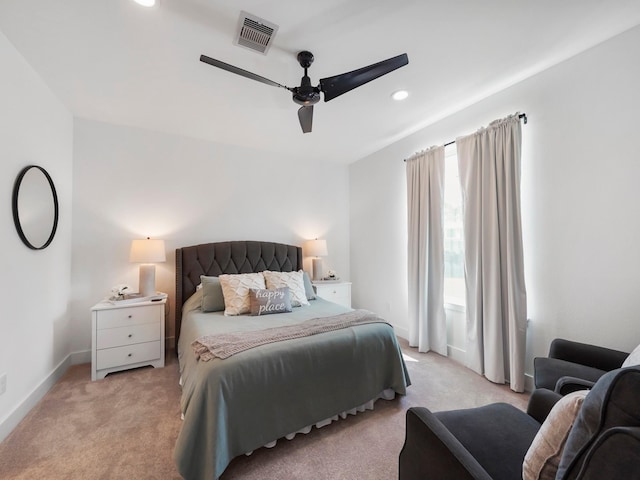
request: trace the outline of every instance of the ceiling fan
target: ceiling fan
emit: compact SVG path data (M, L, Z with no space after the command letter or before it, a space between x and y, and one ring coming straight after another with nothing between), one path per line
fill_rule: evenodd
M313 53L306 51L302 51L297 54L297 59L304 71L300 87L288 87L253 73L204 55L200 55L200 61L247 78L269 85L285 89L293 93L293 101L301 106L297 113L303 133L308 133L312 131L313 105L320 101L320 92L324 93L324 101L326 102L403 66L408 64L408 57L406 53L353 71L334 76L321 79L319 85L315 87L311 85L311 81L306 71L314 61Z

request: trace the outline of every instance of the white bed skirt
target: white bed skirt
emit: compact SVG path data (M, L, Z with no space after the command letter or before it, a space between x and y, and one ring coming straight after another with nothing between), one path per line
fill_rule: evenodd
M330 424L340 418L345 419L349 415L355 415L360 412L363 412L367 410L373 410L375 401L381 398L385 400L393 400L395 397L395 391L392 389L386 389L377 396L363 404L347 411L344 411L324 420L318 422L307 426L295 432L289 434L284 436L287 440L291 440L298 434L307 434L311 431L312 427L321 428ZM272 448L276 446L278 439L263 445L263 447ZM251 455L254 451L251 451L244 454L248 456Z

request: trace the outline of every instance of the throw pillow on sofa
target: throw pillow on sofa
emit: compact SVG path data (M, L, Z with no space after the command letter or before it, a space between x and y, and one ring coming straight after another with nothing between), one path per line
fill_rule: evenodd
M555 404L539 430L525 456L523 464L523 480L555 480L557 471L566 441L588 391L584 390L571 393L565 396Z

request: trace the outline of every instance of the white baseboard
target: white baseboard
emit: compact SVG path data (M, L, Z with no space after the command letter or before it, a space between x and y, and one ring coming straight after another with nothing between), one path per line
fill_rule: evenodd
M447 354L449 358L465 366L466 356L466 351L459 348L451 345L447 345Z
M400 337L408 341L409 333L407 328L399 327L397 325L393 325L394 331L395 329L396 336Z
M86 363L91 363L91 350L86 350L84 351L74 352L69 355L70 359L70 365L74 365Z
M49 375L45 378L20 402L16 408L5 417L0 420L0 441L3 441L21 421L63 375L71 365L90 362L91 360L91 350L71 353L54 368Z
M525 373L525 391L530 393L534 391L535 387L534 386L534 382L533 375L528 373Z

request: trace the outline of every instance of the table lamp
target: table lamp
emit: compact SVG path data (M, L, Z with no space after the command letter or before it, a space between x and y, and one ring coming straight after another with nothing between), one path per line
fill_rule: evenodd
M307 255L313 257L312 262L312 276L313 280L321 280L324 276L322 259L320 257L328 255L327 245L326 240L320 240L316 239L307 241L305 246L306 246Z
M150 296L156 294L155 281L155 263L165 262L166 260L164 240L143 239L133 240L131 244L130 257L130 262L141 264L139 268L139 293L143 296Z

